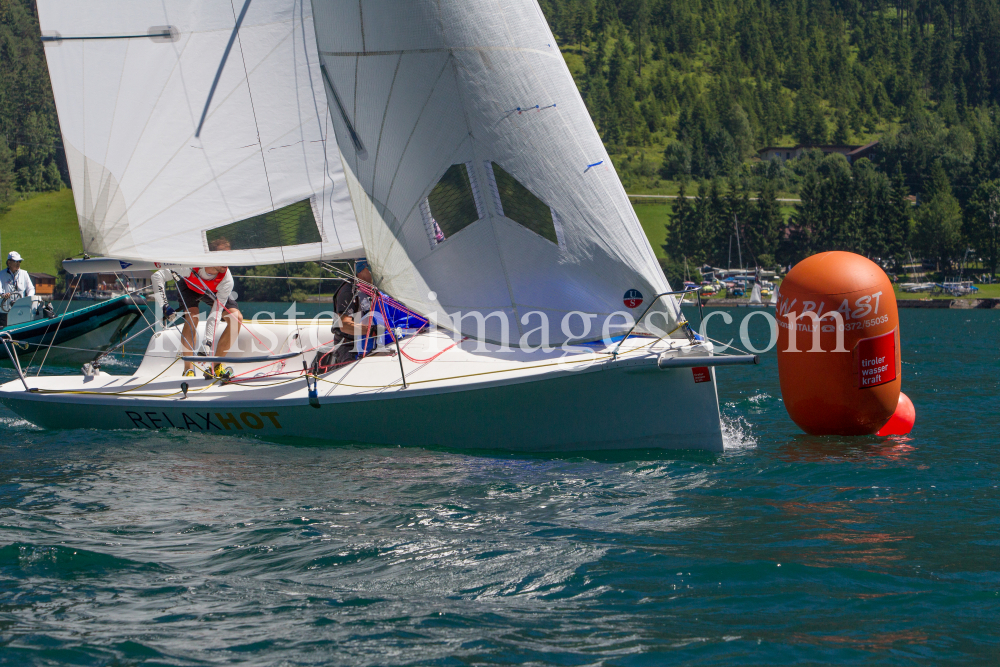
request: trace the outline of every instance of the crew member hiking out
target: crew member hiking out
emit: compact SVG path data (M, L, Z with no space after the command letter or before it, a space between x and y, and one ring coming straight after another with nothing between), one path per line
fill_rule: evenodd
M182 349L186 357L190 356L196 345L200 302L212 306L206 323L205 342L198 354L208 356L225 356L237 339L243 319L235 301L232 297L234 280L227 266L193 267L190 274L177 283L181 311L185 312L182 336ZM224 370L219 362L215 362L205 377L231 378L231 369ZM209 243L210 251L227 251L232 248L228 239L220 238ZM225 320L226 328L216 345L215 337L217 324L220 320ZM184 366L184 377L191 377L195 375L192 362L185 361Z

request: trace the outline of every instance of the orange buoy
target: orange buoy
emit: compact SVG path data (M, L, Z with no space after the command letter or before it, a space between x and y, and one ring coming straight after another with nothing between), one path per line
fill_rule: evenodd
M909 434L913 427L915 422L915 409L913 404L909 398L904 393L900 392L897 406L895 411L888 422L875 434L879 436L900 435L905 435Z
M801 429L813 435L874 435L892 416L899 402L901 375L898 314L892 284L882 269L870 260L854 253L834 251L812 255L794 266L781 283L776 311L778 326L777 355L781 393L788 414Z

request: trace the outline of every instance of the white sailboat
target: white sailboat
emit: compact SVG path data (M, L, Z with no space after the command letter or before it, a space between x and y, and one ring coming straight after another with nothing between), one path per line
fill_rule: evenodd
M43 27L66 26L46 50L66 138L97 136L70 163L82 229L98 252L151 269L165 262L186 266L320 260L367 253L377 287L429 321L431 327L396 333L394 344L323 374L303 371L331 341L331 321L248 321L227 361L236 372L233 382L182 378L178 329L157 331L134 375L30 378L0 386L0 401L25 418L46 427L173 428L231 434L306 436L338 441L543 451L649 447L723 449L714 366L756 362L753 357L721 357L687 326L535 0L518 0L503 7L470 0L415 1L387 6L379 1L247 2L239 13L218 2L167 3L162 18L123 16L120 35L109 35L99 9L50 0L38 3ZM130 131L116 132L117 104L92 98L94 85L70 94L81 68L109 95L127 96L136 119ZM257 244L233 243L229 253L208 251L208 241L220 235ZM302 201L294 225L282 227L282 212ZM214 68L225 50L230 64ZM279 157L294 144L294 157Z
M759 281L755 281L752 289L751 296L749 302L750 305L763 305L761 286Z

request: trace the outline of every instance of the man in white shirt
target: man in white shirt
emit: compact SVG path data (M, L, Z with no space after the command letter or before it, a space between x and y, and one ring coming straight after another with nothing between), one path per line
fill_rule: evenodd
M0 273L0 328L7 326L8 312L16 301L20 298L35 295L35 289L27 272L20 269L22 258L18 252L12 250L8 255L6 263L6 269Z

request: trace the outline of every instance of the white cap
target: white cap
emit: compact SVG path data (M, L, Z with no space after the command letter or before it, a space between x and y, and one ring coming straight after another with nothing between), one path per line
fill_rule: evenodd
M23 261L21 255L15 251L11 251L8 255L7 259L19 262Z

